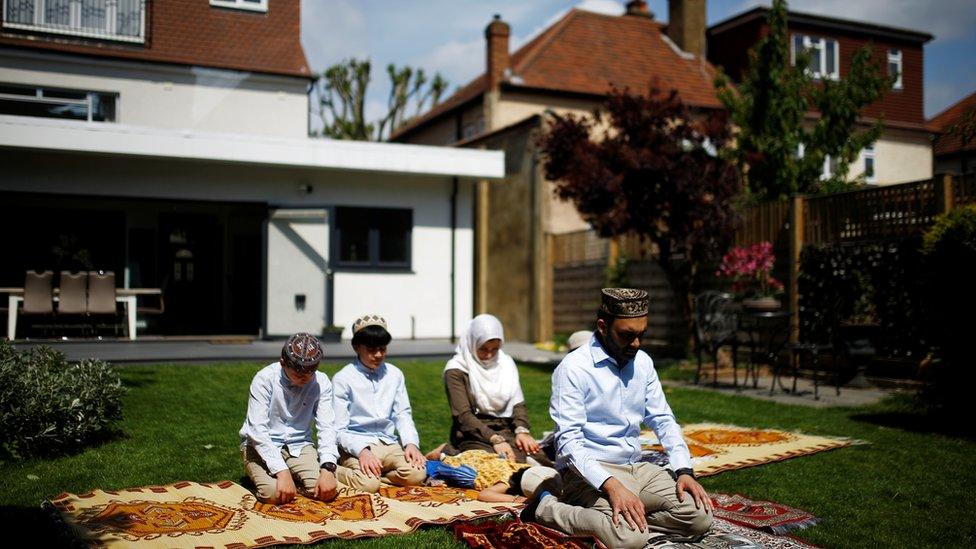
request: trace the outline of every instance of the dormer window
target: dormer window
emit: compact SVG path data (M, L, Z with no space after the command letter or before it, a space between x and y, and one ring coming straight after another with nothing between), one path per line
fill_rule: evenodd
M791 53L791 61L795 66L798 53L806 52L809 57L809 65L805 68L813 78L839 80L839 48L836 40L827 38L797 34L793 34Z
M8 29L17 29L118 41L141 43L145 41L145 0L6 0L3 4L3 28Z
M268 8L268 0L210 0L210 5L213 6L253 11L267 12Z
M887 65L889 77L894 78L892 89L902 89L903 85L902 74L902 51L899 49L887 49Z

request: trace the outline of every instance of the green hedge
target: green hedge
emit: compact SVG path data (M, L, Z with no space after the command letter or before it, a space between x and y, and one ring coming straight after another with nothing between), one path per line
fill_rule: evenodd
M0 341L0 451L7 456L22 457L65 453L94 442L112 433L118 420L122 418L122 397L125 390L118 375L107 363L93 359L69 364L62 353L46 347L37 347L22 353L17 352L8 342Z
M882 357L921 359L929 348L929 336L926 329L927 312L924 304L925 266L920 250L920 239L912 238L896 242L855 245L806 246L801 255L799 284L801 332L804 338L813 341L831 341L833 328L840 322L878 323L881 327L877 352Z

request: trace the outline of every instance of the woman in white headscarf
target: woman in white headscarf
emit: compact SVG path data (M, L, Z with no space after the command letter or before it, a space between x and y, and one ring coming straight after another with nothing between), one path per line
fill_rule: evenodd
M448 453L478 449L496 453L512 461L525 462L526 454L545 459L531 433L523 394L520 386L518 370L512 358L501 349L504 342L503 328L499 320L490 314L481 314L472 319L459 341L455 355L444 367L444 380L453 419Z

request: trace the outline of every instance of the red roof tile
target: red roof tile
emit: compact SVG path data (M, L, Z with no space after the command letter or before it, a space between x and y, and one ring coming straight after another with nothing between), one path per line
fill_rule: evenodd
M935 127L943 134L936 138L933 149L935 155L949 154L961 151L962 147L961 137L954 133L946 133L958 122L962 120L964 116L976 110L976 91L929 120L930 125ZM966 150L976 150L976 142L971 142L966 145Z
M637 16L612 16L574 9L514 53L511 58L511 75L505 83L506 89L521 87L579 94L604 95L613 85L640 93L646 92L654 78L663 89L676 89L685 103L696 107L721 108L712 83L716 71L707 61L698 56L692 57L678 52L665 40L662 30L666 25L649 18ZM479 95L486 90L486 80L483 74L423 115L394 132L393 138L400 137Z

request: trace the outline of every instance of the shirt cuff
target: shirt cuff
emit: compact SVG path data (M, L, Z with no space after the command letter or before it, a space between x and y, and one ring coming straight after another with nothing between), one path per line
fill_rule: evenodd
M606 469L597 463L594 464L587 467L585 471L580 471L577 469L580 473L595 489L600 490L605 481L612 476Z

